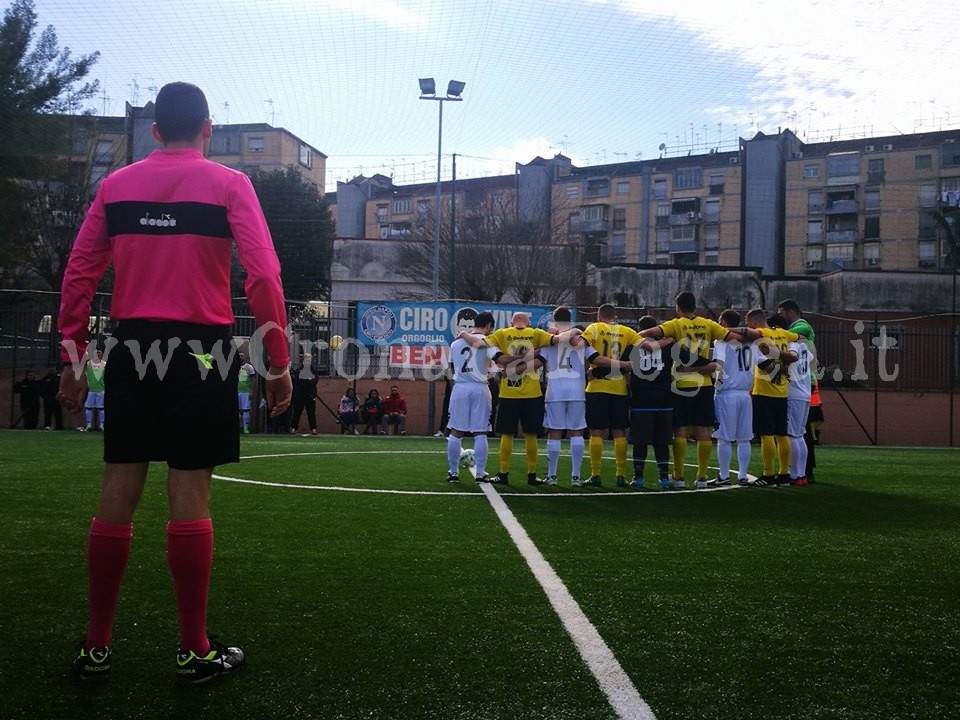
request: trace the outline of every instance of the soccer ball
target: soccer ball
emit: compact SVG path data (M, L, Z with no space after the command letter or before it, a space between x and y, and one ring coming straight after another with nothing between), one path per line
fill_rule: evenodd
M459 465L464 468L470 468L476 466L475 453L474 449L463 449L459 458Z
M335 335L330 338L329 343L330 348L334 350L339 350L343 345L343 337L339 335Z

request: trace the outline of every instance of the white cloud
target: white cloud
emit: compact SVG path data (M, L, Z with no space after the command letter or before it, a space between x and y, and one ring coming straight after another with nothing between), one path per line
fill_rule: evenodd
M748 96L730 106L707 109L721 122L738 123L744 136L752 124L768 132L777 125L824 130L842 127L855 134L858 125L863 133L902 132L914 132L916 121L923 119L924 129L932 129L935 114L946 128L950 109L960 116L960 107L949 108L951 80L960 73L960 56L953 51L954 26L941 24L938 19L952 16L956 8L940 0L919 6L907 0L862 0L858 2L823 2L802 0L786 3L781 0L691 0L681 3L655 3L648 0L612 0L618 7L642 20L670 21L688 27L703 37L709 50L726 54L754 68L757 78Z

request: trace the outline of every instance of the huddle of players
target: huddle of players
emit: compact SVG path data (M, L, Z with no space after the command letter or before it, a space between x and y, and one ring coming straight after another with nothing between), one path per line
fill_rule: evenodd
M697 488L729 484L733 443L737 445L739 484L746 484L753 432L760 436L764 470L754 485L805 484L806 446L803 440L811 389L811 355L803 337L782 327L770 327L762 309L749 312L744 327L736 310L725 311L717 322L697 316L695 297L687 291L676 297L677 318L659 324L650 315L640 319L637 331L618 322L614 306L601 305L596 322L582 330L570 327L570 310L562 307L555 310L553 333L529 327L529 315L516 312L507 328L494 331L492 314L479 313L473 333L462 332L451 347L450 362L453 374L448 443L448 482L458 482L458 465L464 434L474 433L477 482L508 483L510 458L518 425L524 430L529 485L556 484L561 439L565 431L569 437L573 486L600 486L604 437L613 439L617 486L626 486L627 428L633 440L633 486L644 488L643 469L649 446L653 447L661 489L684 488L683 469L689 437L697 440ZM492 478L486 475L490 405L487 368L493 362L502 372L495 430L500 435L499 472ZM548 473L544 480L537 478L537 438L543 426L548 428ZM719 477L706 478L713 437L718 438ZM589 428L590 477L581 480L585 428ZM546 397L540 389L539 368L546 367ZM774 474L774 461L779 457L779 472ZM670 445L674 454L671 474Z

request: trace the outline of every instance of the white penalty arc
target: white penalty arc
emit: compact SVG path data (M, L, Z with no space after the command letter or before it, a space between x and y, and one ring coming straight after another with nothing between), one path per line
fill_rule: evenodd
M484 497L482 492L452 491L406 490L383 488L370 488L328 485L314 485L268 481L234 477L214 472L213 479L240 484L277 488L316 491L398 495L460 497ZM633 491L627 490L616 492L596 491L586 488L579 492L535 492L515 493L499 491L499 495L507 497L543 499L553 498L642 497L647 498L711 493L737 489L741 487L736 484L727 486L701 489L690 489L662 491ZM241 460L271 459L293 457L347 455L395 455L397 450L361 451L330 450L302 452L282 453L242 456ZM436 454L436 451L415 451L405 450L403 454Z

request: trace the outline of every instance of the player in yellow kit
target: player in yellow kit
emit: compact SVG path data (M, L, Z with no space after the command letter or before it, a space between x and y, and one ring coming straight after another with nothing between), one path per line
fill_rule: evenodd
M797 355L788 349L789 343L799 341L801 336L787 330L770 327L763 309L753 309L747 315L747 325L759 332L760 338L754 345L754 383L752 391L754 426L756 433L760 436L763 465L762 475L753 483L757 486L789 484L790 442L787 432L787 410L788 380L787 365L797 359ZM779 474L773 475L775 457L779 457Z
M628 379L619 365L626 348L642 341L640 335L632 329L619 323L615 307L606 303L598 308L597 321L586 328L581 337L588 347L586 359L592 365L610 370L597 377L591 375L586 387L586 419L590 434L589 450L591 471L590 485L601 486L601 473L603 441L608 432L612 435L615 455L616 485L626 486L625 474L627 451L626 429L629 425Z
M679 369L675 362L674 375L674 437L673 446L674 462L672 488L685 487L683 472L688 437L695 437L697 444L697 488L708 488L707 475L715 420L713 380L711 376ZM678 317L641 332L642 336L657 339L664 337L672 338L692 355L709 361L712 342L735 340L739 342L754 339L760 335L745 328L727 329L715 321L696 315L696 299L693 293L685 291L676 295L675 308Z

